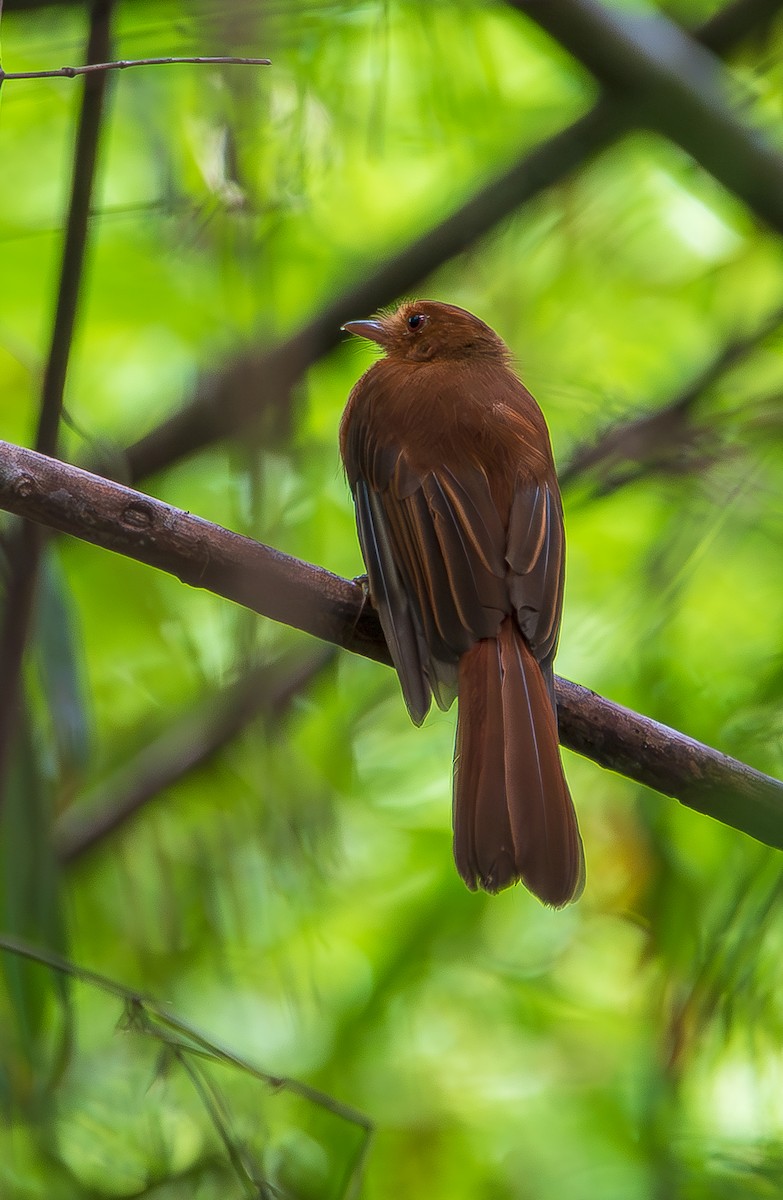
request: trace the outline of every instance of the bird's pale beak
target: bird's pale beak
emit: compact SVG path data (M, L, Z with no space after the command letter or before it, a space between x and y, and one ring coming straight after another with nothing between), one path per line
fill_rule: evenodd
M377 319L366 319L364 320L349 321L342 326L342 330L377 343L380 345L384 345L386 341L386 331L382 322Z

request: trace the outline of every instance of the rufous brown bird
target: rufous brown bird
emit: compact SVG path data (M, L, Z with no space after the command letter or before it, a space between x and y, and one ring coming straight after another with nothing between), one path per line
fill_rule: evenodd
M564 576L564 538L562 508L547 427L539 406L511 369L509 348L488 325L460 307L432 301L414 301L372 319L347 322L343 329L378 344L386 353L353 386L340 427L340 449L355 503L359 539L367 571L370 597L378 613L411 718L420 725L433 698L445 710L458 695L453 812L455 862L468 888L496 892L520 880L547 905L562 906L582 893L584 860L577 820L559 754L553 668L561 617Z

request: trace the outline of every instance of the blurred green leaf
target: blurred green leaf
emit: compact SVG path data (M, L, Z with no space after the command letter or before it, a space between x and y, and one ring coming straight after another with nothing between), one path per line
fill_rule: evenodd
M27 711L20 710L3 811L0 815L0 929L60 951L64 949L66 936L61 905L60 874L51 839L51 785L44 777L41 758L34 745ZM0 1012L6 1013L0 1036L2 1099L7 1113L19 1106L34 1111L44 1100L47 1089L66 1064L71 1034L69 989L66 977L52 976L36 963L2 954L0 958L6 994L0 998Z

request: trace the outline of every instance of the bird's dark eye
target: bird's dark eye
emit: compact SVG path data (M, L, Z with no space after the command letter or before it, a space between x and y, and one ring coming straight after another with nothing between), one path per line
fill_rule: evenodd
M422 314L415 314L407 317L407 325L411 330L415 330L423 325L427 318Z

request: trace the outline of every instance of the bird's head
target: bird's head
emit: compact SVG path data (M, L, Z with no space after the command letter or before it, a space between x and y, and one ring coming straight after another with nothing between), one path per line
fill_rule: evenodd
M508 349L500 337L485 323L467 311L454 305L426 300L406 301L391 313L381 313L372 319L349 321L342 328L346 331L377 343L391 359L414 361L453 360L488 357L505 362L510 358Z

